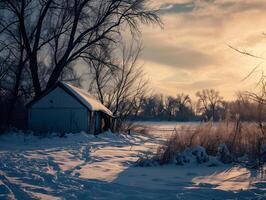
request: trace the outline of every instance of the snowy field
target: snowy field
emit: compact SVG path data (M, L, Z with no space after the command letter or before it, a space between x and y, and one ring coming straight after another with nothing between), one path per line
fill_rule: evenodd
M148 128L149 132L151 132L154 137L162 138L166 138L167 137L177 130L177 131L183 128L188 127L192 129L195 127L196 128L199 124L200 126L201 122L181 122L165 121L161 122L153 121L136 121L138 122L134 122L134 124L137 124Z
M0 200L11 199L45 199L49 200L58 199L74 200L79 199L110 199L114 200L159 199L195 200L242 199L266 199L266 177L257 171L238 166L228 165L221 165L214 167L207 167L208 163L202 164L192 164L181 166L172 165L152 167L134 167L135 162L143 153L154 152L163 139L159 137L157 132L154 137L137 135L125 136L114 134L107 132L96 137L85 133L69 134L62 138L55 136L40 138L29 134L25 136L21 133L14 133L0 136ZM169 124L164 125L159 128L167 128Z

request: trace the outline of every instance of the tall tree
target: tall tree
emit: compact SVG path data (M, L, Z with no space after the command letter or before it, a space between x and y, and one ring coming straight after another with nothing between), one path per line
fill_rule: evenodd
M58 80L65 69L74 62L86 57L93 59L99 59L89 53L109 42L113 43L117 43L117 38L121 35L122 27L130 29L131 33L137 33L139 23L158 23L159 19L155 11L147 8L145 0L22 0L18 1L8 0L0 0L0 8L3 13L0 25L1 27L0 31L10 35L13 34L10 27L18 26L22 37L21 44L25 51L25 56L27 59L27 64L30 72L35 94L36 97L44 90L51 88ZM44 84L40 80L40 63L49 69Z
M178 104L177 99L171 96L170 96L166 98L165 103L165 109L167 113L168 117L167 121L168 120L171 120L176 117L176 113L178 112Z
M217 116L218 112L217 112L220 105L221 107L222 103L223 97L220 96L219 92L214 90L215 89L204 89L204 90L197 92L196 95L198 98L198 103L199 111L203 113L207 118L209 120L217 120L219 116Z
M139 66L137 61L140 53L141 49L140 45L133 45L133 43L128 46L124 43L122 43L120 48L121 52L117 53L117 57L116 62L110 61L110 57L105 50L100 52L100 53L103 58L99 61L92 59L88 59L86 60L90 68L89 78L91 82L90 85L90 92L94 93L102 103L112 110L113 114L120 118L122 120L126 118L129 114L133 115L137 113L140 108L141 103L146 91L147 81L143 77L144 75L141 66Z

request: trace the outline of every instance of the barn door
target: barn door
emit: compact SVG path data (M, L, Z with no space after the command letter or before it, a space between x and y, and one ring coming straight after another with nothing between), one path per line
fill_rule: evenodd
M71 132L75 133L77 132L84 131L88 131L88 114L86 109L72 109L71 112Z
M95 121L95 134L97 134L101 133L101 116L100 112L95 112L95 119L94 117Z

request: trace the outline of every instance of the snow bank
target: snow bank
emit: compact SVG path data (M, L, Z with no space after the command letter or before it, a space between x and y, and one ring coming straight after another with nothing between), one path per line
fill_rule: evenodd
M26 133L20 132L10 132L0 136L0 149L3 150L7 149L10 150L14 149L16 150L21 149L39 147L37 148L57 147L69 145L72 145L76 143L82 143L90 141L96 138L94 137L96 136L82 132L73 134L71 133L66 134L63 136L57 133L51 133L47 134L44 136L40 136L36 135L31 132Z
M225 144L221 144L220 146L219 144L217 156L218 160L219 160L223 163L228 164L228 163L232 163L233 159L233 157Z
M208 161L209 161L209 157L206 152L205 148L200 146L198 146L191 148L187 149L183 152L178 154L175 161L177 165L183 165L187 163L200 163L198 164L204 163Z
M34 148L43 149L59 147L78 145L86 143L92 143L101 141L104 142L111 142L118 143L131 142L127 136L113 133L108 131L96 136L85 132L75 133L67 133L62 135L61 133L48 133L44 135L37 135L32 132L11 131L7 133L0 135L0 150L8 150L31 149L36 149Z
M186 199L197 200L214 199L218 200L227 199L263 199L265 195L265 182L258 180L256 174L245 168L235 168L231 165L222 165L214 167L205 167L211 163L215 163L215 157L207 156L205 149L199 146L188 150L184 154L192 161L184 166L168 165L154 167L158 163L148 162L143 159L142 165L151 167L144 168L134 167L134 162L147 151L147 158L151 157L160 143L156 138L132 134L131 136L115 134L108 132L97 136L89 135L85 133L67 134L62 137L55 133L45 137L36 136L32 133L10 132L9 134L0 136L0 199L71 199L75 200L90 199L139 199L143 200L158 199Z
M266 163L266 144L262 144L264 145L261 145L260 151L261 155L261 161L262 163Z
M205 163L206 165L211 167L220 165L224 164L228 164L233 162L233 158L228 149L226 145L222 144L220 144L218 149L217 154L216 156L212 156L208 155L205 148L201 146L197 146L190 148L185 149L183 152L178 152L174 159L170 161L167 163L162 163L159 158L157 154L155 155L148 155L146 154L140 157L140 159L136 162L136 166L146 167L147 166L156 166L160 164L162 165L165 164L170 164L172 163L177 165L196 164L203 164Z

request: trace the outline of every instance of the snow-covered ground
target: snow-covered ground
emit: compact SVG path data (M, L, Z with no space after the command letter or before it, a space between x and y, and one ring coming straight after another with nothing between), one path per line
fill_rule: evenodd
M201 122L183 122L165 121L138 121L133 123L147 128L148 128L149 132L151 132L153 136L164 138L168 136L173 133L173 131L179 130L183 128L188 128L192 129L197 127L197 126L201 124Z
M240 166L224 165L213 167L209 167L205 164L191 164L183 166L178 166L172 165L152 167L134 167L134 162L138 159L140 155L149 151L154 152L163 139L156 135L156 137L144 136L134 134L130 136L120 135L107 132L96 137L85 133L69 134L62 138L55 136L40 138L29 134L25 136L21 133L13 133L0 136L0 199L48 199L110 199L117 200L124 199L128 200L145 199L175 199L179 200L224 199L266 199L266 177L254 170L250 170Z

